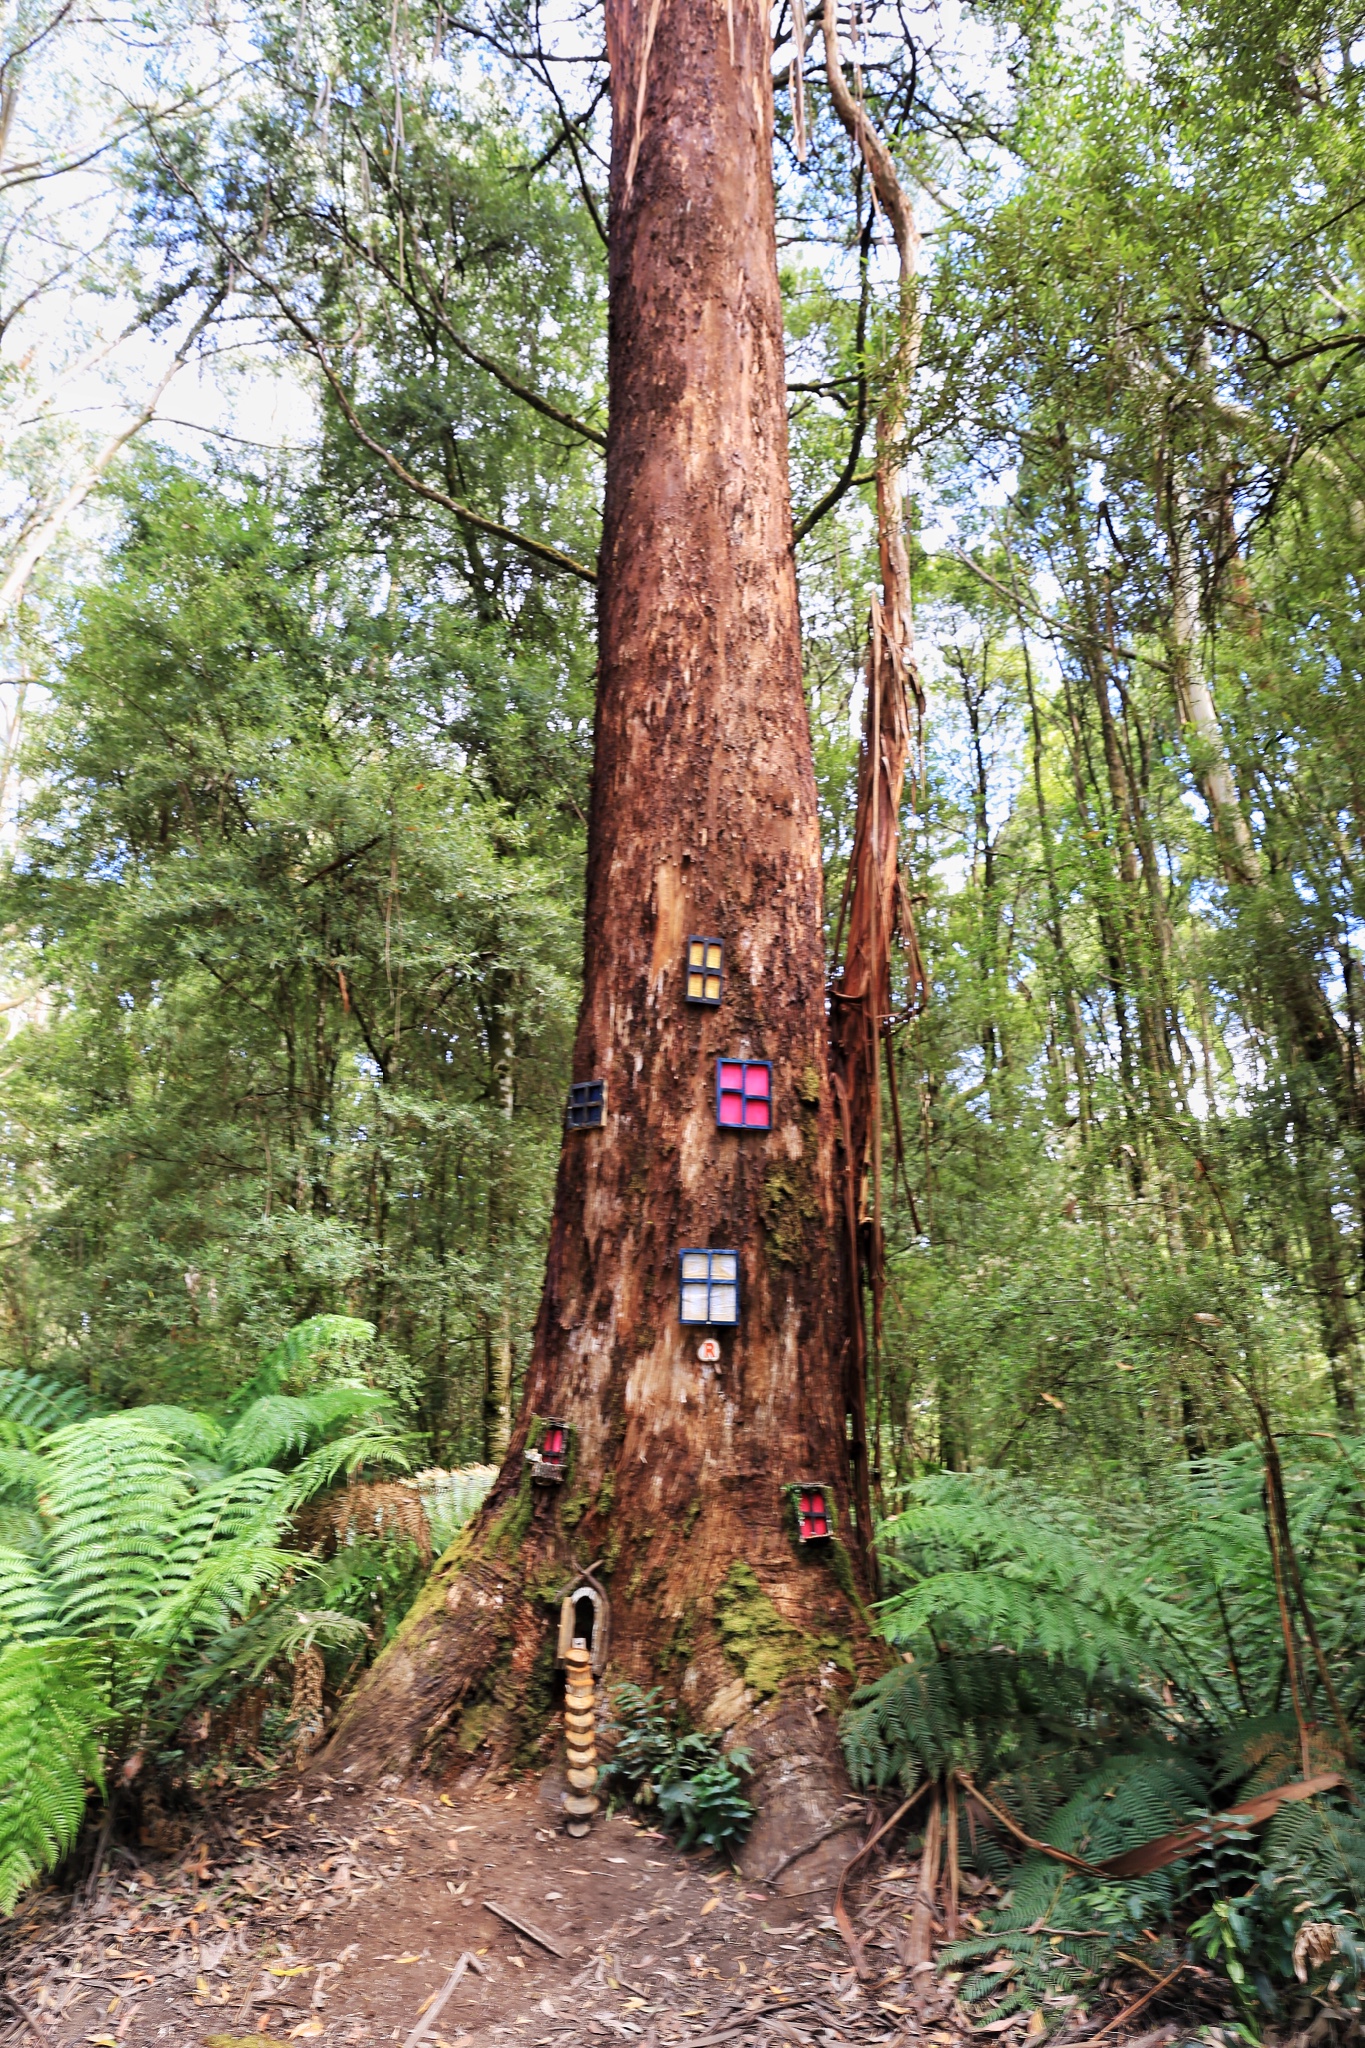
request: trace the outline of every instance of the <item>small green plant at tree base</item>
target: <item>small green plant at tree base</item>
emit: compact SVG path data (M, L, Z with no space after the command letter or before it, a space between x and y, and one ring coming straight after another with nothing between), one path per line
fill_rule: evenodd
M742 1780L750 1770L749 1752L737 1747L724 1752L718 1738L696 1731L679 1734L673 1724L674 1709L663 1704L661 1691L624 1684L612 1690L613 1719L605 1734L615 1744L598 1782L614 1803L631 1804L641 1810L655 1809L660 1823L677 1833L681 1847L704 1846L726 1854L745 1838L756 1810L744 1793Z

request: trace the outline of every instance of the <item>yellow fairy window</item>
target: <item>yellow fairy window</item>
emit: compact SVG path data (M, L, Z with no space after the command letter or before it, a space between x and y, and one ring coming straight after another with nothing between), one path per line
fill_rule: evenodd
M718 938L692 936L688 942L686 1000L690 1003L717 1006L721 1003L723 980L723 941Z

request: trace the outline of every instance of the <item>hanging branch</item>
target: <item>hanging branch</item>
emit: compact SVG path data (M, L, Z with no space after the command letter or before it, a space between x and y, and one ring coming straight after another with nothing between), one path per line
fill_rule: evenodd
M861 152L896 242L899 262L899 312L896 347L877 414L875 478L882 593L871 602L865 727L860 759L854 838L836 942L830 1025L832 1076L842 1137L846 1252L854 1310L846 1378L846 1406L853 1420L851 1450L859 1535L870 1565L871 1502L867 1434L868 1336L863 1298L864 1281L872 1295L874 1343L880 1345L885 1274L882 1222L881 1046L892 1016L891 951L893 937L900 939L909 977L908 1015L922 1008L927 988L911 911L898 869L898 823L912 741L911 704L922 719L924 702L914 655L911 583L904 533L903 469L906 408L919 354L923 320L915 267L921 239L893 160L843 77L834 0L827 0L823 13L826 71L835 112ZM837 963L847 912L843 965Z

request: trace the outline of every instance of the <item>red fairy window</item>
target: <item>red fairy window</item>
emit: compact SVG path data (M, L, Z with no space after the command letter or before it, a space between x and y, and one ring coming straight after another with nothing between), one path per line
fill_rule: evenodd
M831 1535L831 1518L828 1508L826 1491L822 1486L802 1486L798 1491L797 1506L799 1539L803 1542L825 1539Z
M771 1107L772 1087L770 1062L717 1060L717 1123L719 1127L766 1131L771 1129Z

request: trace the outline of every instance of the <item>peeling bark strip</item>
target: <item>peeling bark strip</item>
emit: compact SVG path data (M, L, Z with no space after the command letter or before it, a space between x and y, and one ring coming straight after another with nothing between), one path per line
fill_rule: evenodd
M420 1612L356 1697L332 1754L370 1762L507 1728L507 1747L525 1748L553 1617L531 1587L560 1588L575 1559L602 1558L613 1601L612 1675L666 1683L704 1725L748 1725L762 1815L748 1853L759 1870L825 1835L792 1879L807 1887L846 1853L836 1838L843 1783L831 1715L813 1709L870 1662L850 1520L843 1384L849 1309L834 1188L835 1119L827 1064L820 846L810 737L802 687L787 467L783 335L776 266L767 13L752 0L607 0L613 103L607 476L599 603L600 655L586 919L585 982L572 1077L606 1079L606 1124L567 1135L560 1164L544 1294L512 1451L482 1516L436 1574ZM683 1247L737 1250L742 1316L710 1365L679 1318L678 1256ZM772 1062L772 1131L718 1129L714 1063L721 1056ZM531 1486L523 1456L534 1418L566 1420L573 1451L561 1486ZM685 948L692 933L724 939L724 1000L714 1009L685 1003ZM800 1547L784 1485L821 1480L837 1508L834 1540Z

